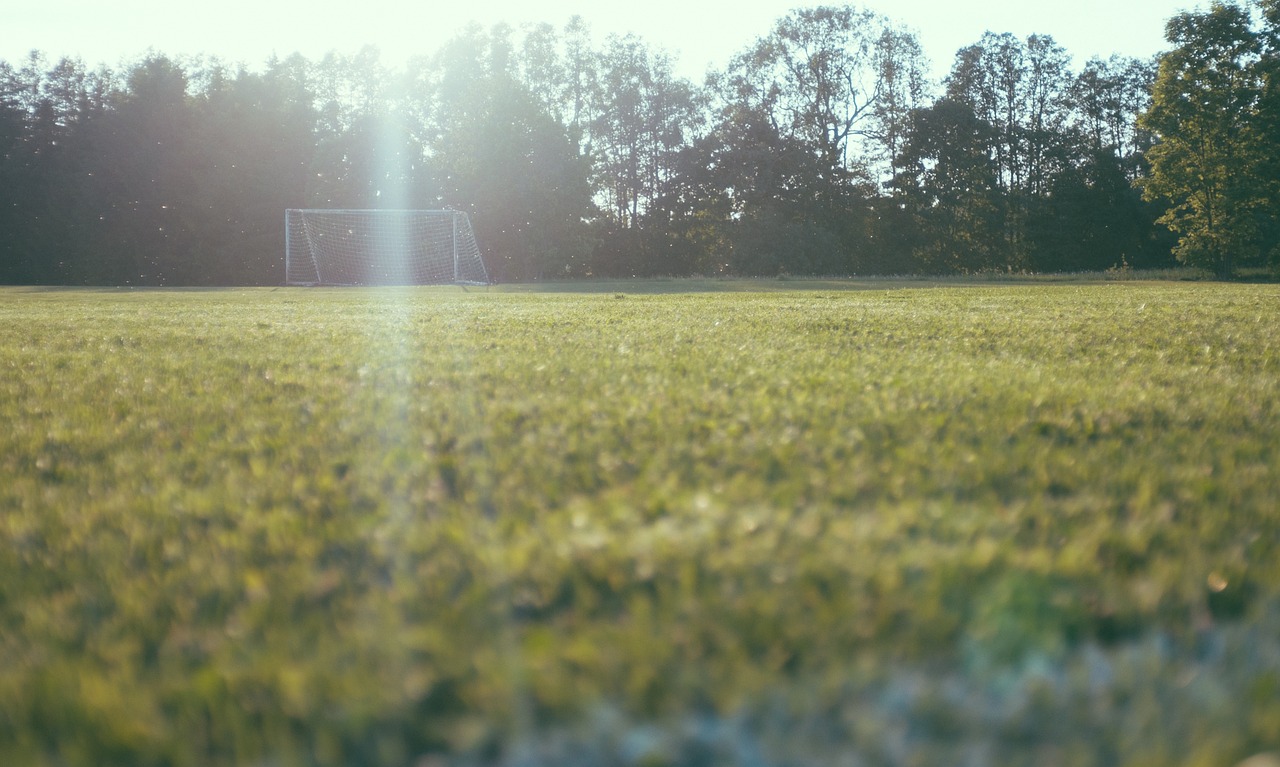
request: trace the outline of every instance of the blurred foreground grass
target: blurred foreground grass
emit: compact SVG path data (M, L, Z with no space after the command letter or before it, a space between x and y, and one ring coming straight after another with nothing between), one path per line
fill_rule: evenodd
M0 291L0 728L0 763L17 765L416 764L808 764L858 760L871 764L1227 764L1280 742L1280 286L1155 284L850 287L771 283L767 292L552 293L442 290Z

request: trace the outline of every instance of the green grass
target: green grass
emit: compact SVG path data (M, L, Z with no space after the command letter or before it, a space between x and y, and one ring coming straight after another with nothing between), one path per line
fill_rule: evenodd
M471 290L0 291L0 763L25 765L412 764L424 754L472 765L521 751L563 764L751 764L729 741L791 764L822 764L854 752L871 764L945 764L977 737L999 763L1228 764L1280 741L1280 379L1280 285L1159 284L707 283L598 284L589 291ZM689 730L693 721L719 723L714 737ZM699 763L697 746L731 755Z

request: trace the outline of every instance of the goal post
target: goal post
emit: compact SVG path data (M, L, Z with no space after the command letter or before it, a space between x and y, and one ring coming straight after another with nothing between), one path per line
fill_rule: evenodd
M376 285L489 284L490 279L480 254L469 217L464 212L448 210L417 210L287 209L285 217L285 285Z

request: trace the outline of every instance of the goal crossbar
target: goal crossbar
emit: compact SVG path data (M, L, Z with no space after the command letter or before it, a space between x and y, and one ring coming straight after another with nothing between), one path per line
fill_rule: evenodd
M356 285L489 284L490 280L478 248L470 220L466 213L451 210L323 209L287 209L285 217L285 285Z

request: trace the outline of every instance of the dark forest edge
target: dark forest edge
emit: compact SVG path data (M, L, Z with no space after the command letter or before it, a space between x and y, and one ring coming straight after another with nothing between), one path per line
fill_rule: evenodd
M563 26L468 28L434 54L391 69L372 47L353 55L272 58L259 70L202 57L180 59L153 52L118 70L38 54L0 68L0 283L86 285L276 285L283 275L282 216L286 208L452 208L470 213L491 274L502 282L621 277L1012 274L1165 269L1181 264L1224 276L1278 267L1280 213L1280 0L1258 0L1248 7L1218 3L1167 22L1168 51L1153 61L1116 57L1089 60L1079 71L1051 36L990 34L957 52L948 77L937 87L927 79L928 62L913 32L885 17L845 5L794 10L701 85L675 75L671 56L630 35L595 42L584 19Z

